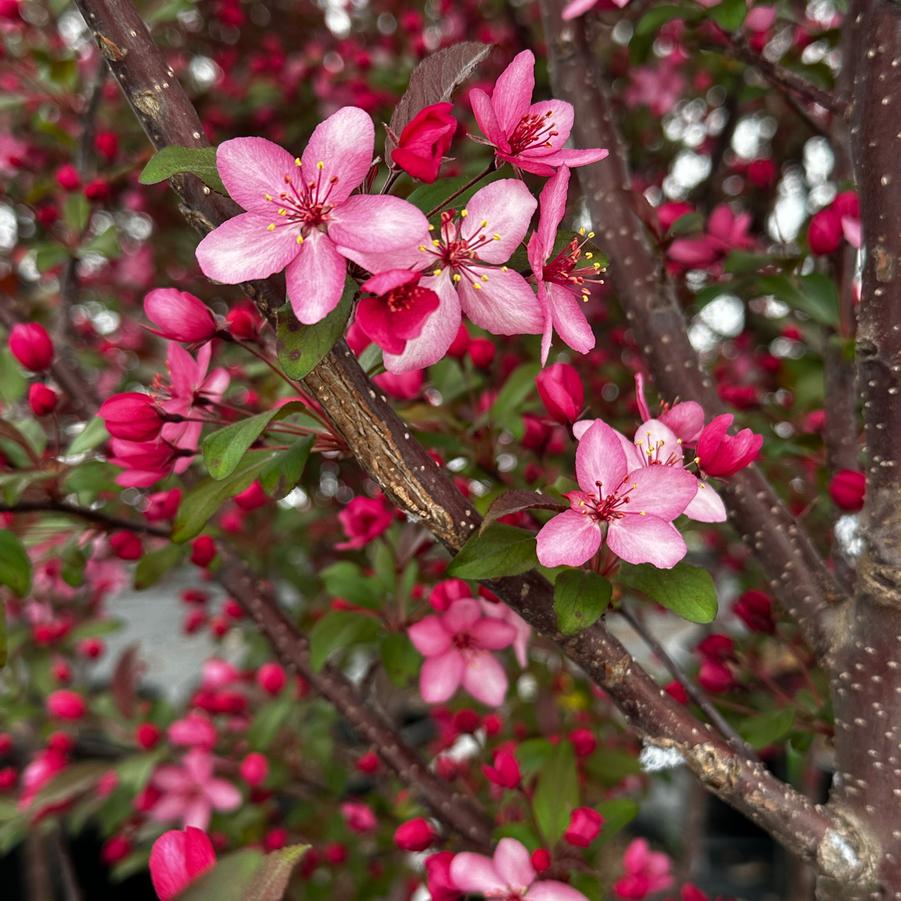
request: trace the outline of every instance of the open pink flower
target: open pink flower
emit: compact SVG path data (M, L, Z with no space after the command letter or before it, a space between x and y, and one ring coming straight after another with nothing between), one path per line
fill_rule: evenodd
M153 885L160 901L170 901L178 896L190 884L215 865L216 857L211 840L203 830L193 827L188 827L182 831L172 830L160 836L153 844L148 864Z
M609 151L600 148L580 150L568 149L564 146L570 135L574 117L572 104L558 100L531 102L535 84L534 77L535 58L531 51L525 50L518 54L497 80L491 98L481 89L473 89L469 96L475 118L488 143L494 147L497 159L507 162L522 170L541 176L551 176L560 165L572 167L585 165L604 159Z
M647 841L643 839L635 839L630 843L623 857L624 875L614 886L613 890L617 898L626 899L641 899L669 888L674 881L670 871L670 859L663 853L651 851Z
M440 703L452 697L461 686L472 696L490 706L499 706L504 700L508 683L504 669L491 652L511 646L516 637L516 630L512 625L499 619L484 616L479 601L468 598L455 601L445 614L428 616L409 628L408 633L413 644L426 658L420 673L420 694L427 703Z
M361 252L348 253L349 257L372 272L401 268L431 271L419 284L438 295L439 306L427 319L419 335L408 340L402 354L385 353L385 368L392 373L401 373L430 366L444 357L457 335L461 322L461 310L478 326L498 335L540 334L544 319L537 297L521 274L504 266L525 235L538 202L518 179L501 179L485 186L475 193L464 210L442 212L440 232L434 237L424 228L415 244L395 253Z
M666 253L671 260L687 268L703 268L714 264L736 249L747 249L754 246L754 240L747 234L751 224L751 217L749 213L735 214L727 204L721 204L714 209L707 222L706 233L699 236L680 238L674 240Z
M694 446L704 426L704 411L699 403L692 401L680 402L671 406L664 403L661 414L657 417L652 417L644 395L644 376L637 372L635 376L636 402L643 420L647 421L656 418L670 429L684 445Z
M349 540L336 544L337 549L358 549L364 547L388 529L393 519L393 512L382 496L377 498L359 497L353 498L337 516Z
M439 306L439 298L434 291L419 284L421 274L407 269L392 269L373 276L361 285L361 289L371 295L362 298L357 306L356 321L365 333L386 352L397 355L402 354L408 341L420 335L427 319Z
M357 107L343 107L316 127L301 157L295 158L278 146L260 137L238 138L224 142L217 150L217 167L230 196L247 211L231 219L206 236L197 247L197 258L204 275L231 285L286 270L288 300L301 323L317 323L337 306L344 288L348 250L392 251L413 243L426 227L424 215L408 201L392 196L350 195L363 183L373 159L374 127L369 114Z
M596 262L580 267L584 243L575 237L551 260L558 228L564 216L570 175L570 169L564 165L547 181L539 197L539 223L528 244L528 259L537 283L539 301L545 316L541 348L542 366L547 362L553 331L557 332L568 346L580 353L588 353L595 345L595 337L580 304L589 297L586 284L598 280L600 264ZM590 260L590 251L585 258Z
M580 490L568 493L571 509L552 518L539 532L537 538L537 556L542 565L551 567L560 565L581 566L598 551L605 536L611 551L631 564L650 563L661 568L671 568L685 556L687 550L684 540L672 523L686 508L697 492L697 479L681 467L639 465L635 459L627 457L628 440L600 420L595 420L581 437L576 454L576 473Z
M514 838L503 838L498 842L493 858L465 851L454 856L449 873L455 886L463 892L476 892L488 899L515 899L521 901L588 901L583 894L565 883L553 880L539 880L532 864L528 850Z
M214 777L214 758L207 750L194 748L183 756L181 765L168 765L157 768L152 783L163 795L150 811L149 816L157 822L181 821L184 827L193 826L204 830L208 827L213 811L227 812L236 809L241 804L241 793L232 783Z

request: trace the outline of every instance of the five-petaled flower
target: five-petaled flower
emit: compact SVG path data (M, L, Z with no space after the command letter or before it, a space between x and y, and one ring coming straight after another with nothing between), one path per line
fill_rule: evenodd
M574 115L572 105L565 101L553 100L531 103L535 84L534 75L535 58L531 51L525 50L518 54L497 80L491 97L478 88L470 91L470 102L477 122L488 143L493 146L498 160L510 163L517 168L540 176L551 176L560 165L572 167L586 165L604 159L609 151L600 148L577 150L564 148L572 128Z
M369 295L362 298L357 306L356 321L364 332L386 352L397 355L402 354L408 341L420 335L428 318L439 306L439 298L434 291L419 284L421 274L408 269L391 269L373 276L361 285L361 289Z
M698 491L698 480L682 467L638 465L626 455L627 439L601 421L596 419L583 434L576 451L576 474L580 490L568 493L571 509L554 516L539 532L537 538L537 556L542 565L551 567L561 565L581 566L598 551L605 537L610 550L625 561L633 564L650 563L661 568L671 568L685 556L687 550L684 540L671 522L685 510Z
M386 252L408 246L427 228L423 214L405 199L389 196L351 195L363 182L373 161L374 127L368 113L356 107L343 107L316 127L302 156L295 159L282 148L260 137L243 137L224 142L217 150L217 167L230 196L247 211L225 222L202 240L197 248L197 259L204 274L228 285L265 277L285 269L288 298L299 321L309 324L318 322L337 306L345 286L346 260L364 249Z

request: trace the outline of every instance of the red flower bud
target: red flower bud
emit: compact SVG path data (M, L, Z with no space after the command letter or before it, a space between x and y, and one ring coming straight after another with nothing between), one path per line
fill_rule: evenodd
M731 671L726 663L712 659L705 659L700 666L698 677L698 681L702 688L711 693L722 693L728 691L736 684Z
M494 784L509 789L516 788L521 782L521 771L515 754L511 748L501 748L495 753L493 766L482 765L483 774Z
M230 310L226 316L226 320L230 333L236 338L243 340L250 340L256 337L259 327L259 318L255 312L243 307L237 307Z
M732 608L735 615L739 617L750 631L768 634L774 634L776 626L772 611L772 601L769 595L759 590L751 589L742 593L734 603Z
M565 841L571 845L578 847L588 847L598 835L604 822L602 815L592 808L580 807L572 811L569 825L564 834Z
M202 535L192 541L191 562L199 567L204 568L210 565L217 555L216 545L210 536Z
M169 340L191 344L205 342L213 338L217 330L216 322L213 314L205 304L192 294L171 288L163 288L150 291L144 299L144 313L158 328L151 331Z
M556 363L540 371L535 382L539 395L550 417L563 424L571 423L577 419L584 405L584 387L578 374L572 366L562 363Z
M284 669L278 664L273 662L269 662L262 665L258 670L256 680L261 689L270 695L274 696L280 693L286 684L286 675Z
M734 653L734 642L730 636L719 633L712 633L707 636L698 644L697 649L698 653L706 659L723 661L731 657Z
M470 340L467 351L474 366L479 369L486 368L490 365L494 358L496 349L494 344L490 339L479 337Z
M151 723L140 723L136 729L135 734L135 738L138 745L145 750L149 750L156 746L161 736L161 731L157 726Z
M723 414L714 418L701 432L697 445L697 452L700 468L710 476L727 477L733 475L758 458L763 441L763 436L752 432L750 429L743 429L734 436L728 436L727 431L732 424L734 417L730 414Z
M535 870L539 874L549 869L551 864L551 855L545 848L539 848L532 852L530 857L532 865Z
M395 832L394 839L396 846L402 850L418 852L423 851L432 845L436 837L436 832L429 822L423 818L415 818L400 825Z
M761 189L765 189L770 187L775 184L778 172L775 162L772 159L766 158L752 160L748 165L747 172L748 181L755 187Z
M88 200L98 202L108 200L111 195L109 183L104 178L96 178L86 184L83 190L83 194Z
M74 165L70 164L65 164L58 169L55 176L57 182L61 188L67 191L75 191L80 185L80 177L78 171Z
M423 108L407 124L399 136L398 145L391 153L393 163L414 177L431 184L437 178L443 156L450 147L458 124L452 114L453 104L445 102L431 105Z
M597 740L594 734L588 729L579 729L572 731L569 735L569 739L572 744L577 757L586 757L591 755L595 750L597 746Z
M243 760L240 765L240 774L243 780L251 787L258 787L264 783L269 771L269 766L267 758L263 754L256 752L250 752Z
M45 416L51 414L56 408L58 401L58 395L53 389L42 383L34 383L29 387L28 398L29 405L35 416Z
M818 212L812 217L808 227L808 243L812 253L818 255L828 255L834 253L841 245L843 239L842 218L836 210L831 206Z
M680 704L687 705L689 701L689 696L684 686L678 680L673 680L664 687L664 691L671 697Z
M114 160L118 153L118 138L115 132L107 131L99 131L95 137L94 144L98 154L108 162Z
M99 408L98 415L104 420L107 430L113 437L132 442L144 442L151 441L158 437L163 424L163 420L154 400L148 395L136 392L126 392L109 397Z
M246 489L233 498L235 502L242 510L251 511L265 505L269 500L259 481L255 481Z
M18 323L10 331L8 344L11 352L18 362L29 371L38 372L48 369L53 361L54 351L53 344L47 331L38 323Z
M101 851L101 859L108 865L112 866L125 858L131 851L132 847L131 843L127 837L120 835L110 837L103 845Z
M111 534L108 539L109 546L113 554L119 559L129 561L137 560L141 558L143 551L141 540L132 532L125 530L121 530Z
M62 689L51 693L46 700L46 708L49 715L62 720L80 720L86 712L86 705L82 696L76 692Z
M863 508L866 488L866 477L864 473L856 470L844 469L837 471L830 481L828 488L832 500L840 509L850 512L857 512Z
M356 762L355 766L358 771L368 774L373 774L378 770L380 763L378 756L375 752L370 751L362 755Z
M200 829L190 826L182 831L174 830L164 833L153 843L149 861L149 867L152 883L160 901L170 901L205 872L215 866L216 860L214 849L208 835Z

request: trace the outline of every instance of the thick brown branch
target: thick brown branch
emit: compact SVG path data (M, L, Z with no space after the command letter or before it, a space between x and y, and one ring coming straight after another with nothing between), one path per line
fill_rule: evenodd
M580 22L564 23L560 16L563 0L541 0L555 94L575 105L574 140L579 147L607 146L611 155L601 164L579 168L580 183L601 243L611 260L610 278L661 392L669 399L697 400L709 414L724 412L710 377L701 370L698 356L688 340L685 319L659 253L652 245L636 208L626 155L603 80ZM808 536L786 509L759 469L752 467L733 477L725 491L730 518L746 543L756 552L769 577L773 591L802 628L809 643L822 658L831 645L831 612L842 596Z

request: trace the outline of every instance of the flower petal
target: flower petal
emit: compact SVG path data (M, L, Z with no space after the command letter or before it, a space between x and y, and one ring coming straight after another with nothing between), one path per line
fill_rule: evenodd
M724 522L727 518L725 507L722 500L715 490L708 484L699 480L697 492L684 511L684 515L696 521L705 522Z
M473 697L488 706L496 707L502 705L509 684L503 667L497 659L488 651L481 652L468 652L462 676L462 683L465 690Z
M228 811L236 809L241 804L242 796L238 788L231 783L221 779L211 779L205 787L205 792L208 799L215 809L219 811Z
M517 636L517 631L513 625L496 618L485 617L477 621L470 629L470 633L479 647L489 650L500 650L511 645Z
M660 420L669 428L685 443L693 446L704 426L704 411L699 403L692 401L688 401L675 404L668 410L661 414Z
M524 897L529 901L588 901L587 897L583 894L565 883L553 880L543 880L533 884Z
M531 862L529 852L520 842L507 836L499 841L493 857L494 868L499 877L510 887L520 889L528 887L535 880L536 874Z
M428 222L420 210L404 199L390 196L356 195L343 202L333 213L328 228L329 236L343 253L344 249L378 253L394 251L407 247L417 249L422 235L427 232Z
M249 212L231 218L203 238L196 248L196 257L201 270L207 277L226 284L237 284L243 281L265 278L285 268L295 257L300 249L297 240L298 230L280 220L275 230L268 228L278 217Z
M430 615L411 626L407 631L408 637L416 649L425 656L436 656L447 650L451 645L451 635L443 626L438 616Z
M610 522L607 535L607 542L610 549L625 561L633 564L650 563L657 567L667 569L672 567L685 556L687 549L683 538L676 528L670 523L651 515L645 516L627 514L621 519Z
M683 459L683 453L681 443L672 430L659 420L651 419L641 424L636 431L634 438L634 443L642 459L643 465L650 465L654 463L666 463L682 467Z
M565 101L553 99L545 101L540 101L531 105L528 111L529 115L540 119L547 118L548 124L555 133L549 136L545 146L530 148L524 153L530 156L541 157L555 153L563 148L570 135L574 119L574 110L572 105Z
M505 890L506 886L500 879L494 869L493 861L486 856L467 852L462 852L455 855L451 863L450 872L452 882L457 889L463 892L477 892L483 894L493 893L497 894Z
M470 598L462 598L453 602L448 610L442 617L442 621L446 629L453 634L469 630L480 619L480 606L477 600Z
M420 695L426 703L440 703L449 699L458 689L465 670L465 662L457 648L451 647L441 655L426 658L420 672Z
M620 508L625 512L632 515L651 515L670 522L683 512L697 492L697 478L680 466L652 465L642 467L629 473L627 479L628 487L619 493L624 494L628 491L628 508Z
M321 321L338 305L345 285L346 262L328 236L319 231L312 231L299 248L300 252L287 268L286 275L287 295L293 310L299 321L306 324L312 324Z
M216 155L217 169L230 196L246 210L258 212L272 218L280 205L276 199L286 189L285 175L296 188L300 187L302 179L294 157L277 144L260 137L241 137L225 141L219 145Z
M601 420L595 420L580 440L576 453L576 470L577 480L582 491L596 496L598 490L597 483L601 483L603 497L614 491L620 484L627 473L627 459L623 449L623 444L626 439Z
M470 105L477 123L484 136L494 145L501 147L505 150L509 148L506 137L498 124L491 101L487 94L482 89L473 89L469 94Z
M565 214L566 204L570 179L570 170L565 166L561 166L546 183L539 196L539 223L536 233L543 256L545 262L552 252L558 228Z
M551 284L547 286L549 298L549 306L554 328L566 344L575 351L585 354L594 348L596 342L594 333L585 315L582 302L570 291L560 285Z
M524 278L517 271L483 267L472 267L471 271L477 280L484 274L488 280L479 280L480 289L475 289L465 276L457 287L462 308L472 322L492 333L500 335L539 334L543 331L544 317L537 297Z
M365 178L372 163L374 144L374 127L371 117L359 107L348 106L340 109L316 127L302 155L302 175L307 183L314 181L320 185L320 198L330 186L328 201L333 204L339 204L346 200Z
M600 527L591 517L570 509L554 517L546 523L538 533L536 549L539 562L544 566L553 567L561 565L580 566L592 557L600 547L602 539Z
M528 111L535 85L534 74L535 59L532 51L524 50L517 55L497 79L492 95L492 104L499 127L508 136Z
M499 239L490 240L477 250L478 258L486 262L497 264L505 263L525 236L538 203L526 186L519 179L501 179L485 186L475 193L466 207L468 214L461 230L462 237L469 240L500 235Z

